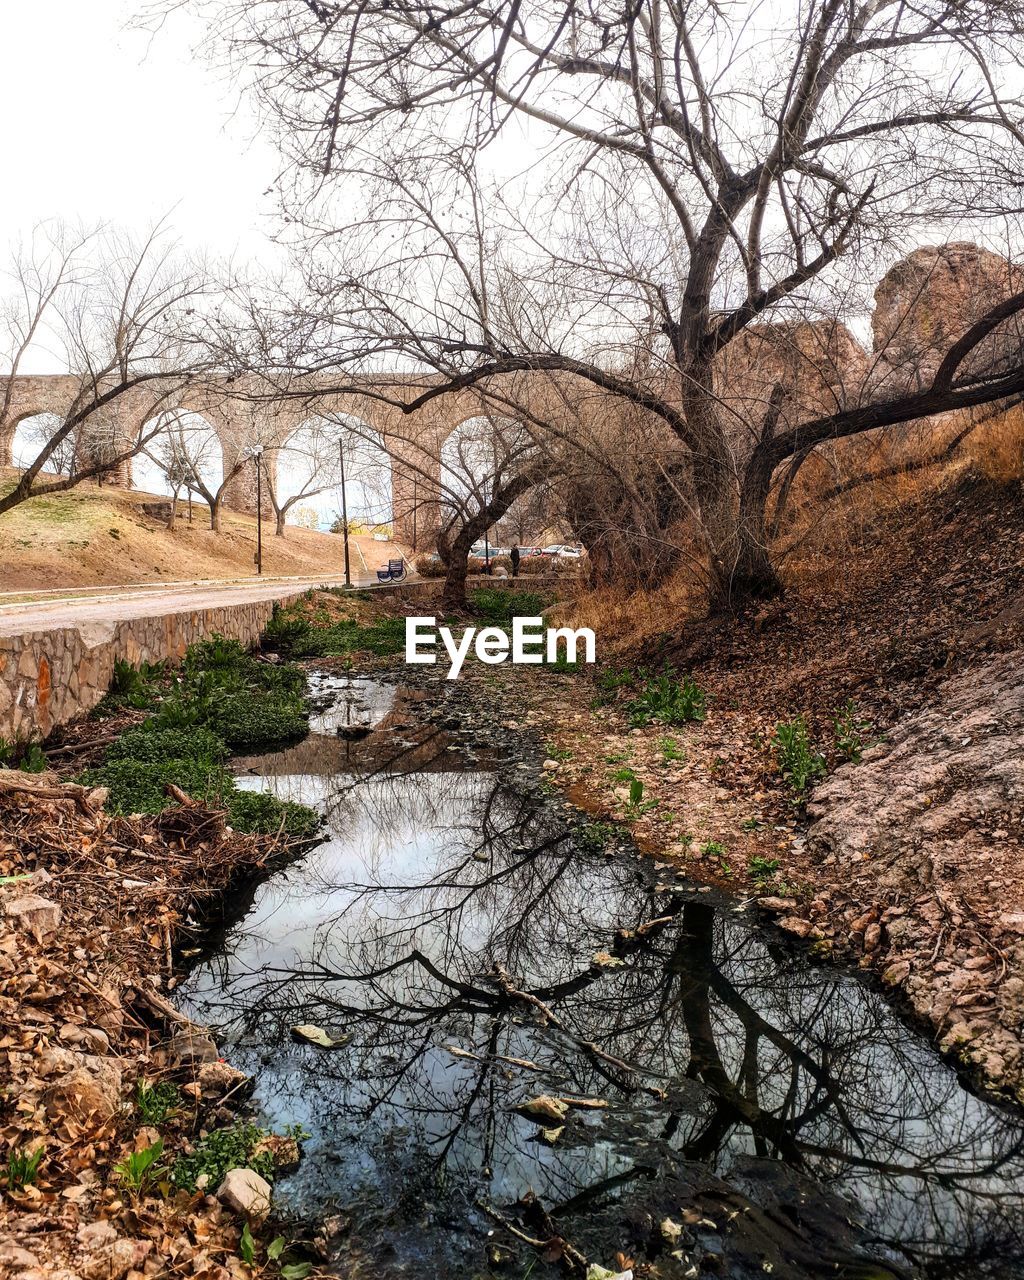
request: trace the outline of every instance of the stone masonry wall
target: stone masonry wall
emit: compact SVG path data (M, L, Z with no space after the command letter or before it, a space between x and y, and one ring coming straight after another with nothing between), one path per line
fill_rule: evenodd
M85 623L76 626L12 635L0 635L0 735L8 739L43 740L57 727L87 712L99 702L111 685L115 660L122 659L131 663L167 661L174 663L181 659L189 645L217 633L248 645L257 641L272 613L273 599L193 611L166 613L129 620ZM281 596L282 605L297 599L301 592Z

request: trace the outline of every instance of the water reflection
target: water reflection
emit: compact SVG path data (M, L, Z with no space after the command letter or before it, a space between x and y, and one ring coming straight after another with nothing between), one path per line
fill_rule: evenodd
M472 1274L483 1266L481 1239L492 1210L532 1239L557 1233L605 1264L616 1249L641 1259L660 1253L658 1274L899 1275L1011 1277L1021 1275L1023 1146L1021 1122L965 1092L928 1046L908 1033L881 1000L850 977L804 964L732 913L715 910L678 882L662 886L636 858L581 851L565 816L530 792L515 765L468 771L441 732L408 723L414 709L399 696L381 713L377 730L355 745L323 733L260 763L264 772L241 780L320 807L329 817L331 838L300 865L262 885L250 912L186 988L191 1013L227 1029L238 1064L259 1074L258 1102L275 1123L302 1122L313 1134L302 1170L283 1188L296 1206L339 1204L355 1208L346 1274L359 1247L373 1250L375 1275L421 1274L426 1262L443 1274ZM553 1143L515 1109L538 1093L607 1103L604 1108L574 1107ZM288 1028L308 1021L325 1027L343 1042L328 1052L292 1042ZM514 1240L513 1275L536 1263L535 1251ZM667 1243L656 1226L667 1215L684 1229Z

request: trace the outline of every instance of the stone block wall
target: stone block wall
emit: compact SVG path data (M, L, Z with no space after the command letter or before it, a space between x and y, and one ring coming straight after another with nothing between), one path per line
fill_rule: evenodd
M169 661L172 665L181 659L190 644L219 634L247 645L256 643L271 615L274 603L271 599L192 611L164 613L128 620L90 623L11 635L0 635L0 735L10 740L43 740L58 726L90 711L108 691L117 658L131 663ZM290 603L303 593L295 592L281 596L281 604Z

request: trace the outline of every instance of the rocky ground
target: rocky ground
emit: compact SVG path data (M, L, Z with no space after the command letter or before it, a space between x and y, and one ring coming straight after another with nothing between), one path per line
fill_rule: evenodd
M237 835L224 827L224 815L187 802L151 818L114 818L102 812L102 793L60 783L55 775L0 771L0 1077L4 1082L0 1120L2 1202L0 1206L0 1274L23 1280L119 1280L171 1274L217 1280L252 1274L242 1261L250 1245L241 1235L248 1214L252 1247L261 1259L270 1235L261 1228L269 1200L267 1182L236 1186L242 1171L189 1191L173 1184L177 1159L195 1152L212 1128L238 1126L237 1108L245 1097L245 1077L219 1058L214 1041L182 1019L168 999L182 947L186 954L204 903L216 903L239 878L260 873L290 851L274 838ZM296 1143L262 1140L264 1171L297 1158ZM308 1263L295 1262L293 1276L309 1274Z

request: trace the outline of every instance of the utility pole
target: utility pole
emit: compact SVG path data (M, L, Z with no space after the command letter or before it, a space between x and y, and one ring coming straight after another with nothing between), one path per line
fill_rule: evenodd
M342 518L344 547L345 582L346 587L352 587L350 567L349 532L347 514L347 502L345 488L345 465L343 440L339 436L339 453L341 488Z

